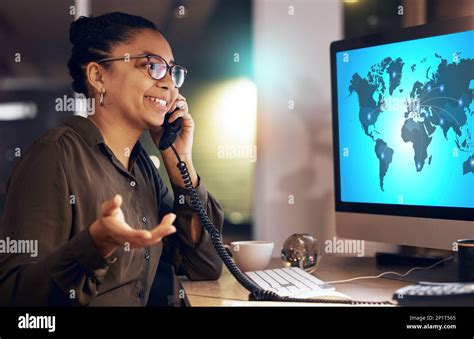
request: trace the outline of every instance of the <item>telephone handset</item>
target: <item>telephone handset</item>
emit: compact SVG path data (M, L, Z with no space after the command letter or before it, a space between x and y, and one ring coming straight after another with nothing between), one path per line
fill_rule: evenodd
M183 118L178 118L171 123L168 120L175 111L179 109L179 106L172 112L166 113L162 127L164 130L159 143L159 150L164 150L170 147L174 142L176 138L182 130L183 124Z
M246 289L250 292L249 300L262 301L273 301L323 303L329 303L352 304L359 305L363 304L367 305L372 304L381 305L391 303L387 302L363 302L351 300L304 299L281 296L272 291L264 290L247 277L235 264L222 243L220 232L212 223L207 214L205 209L202 204L192 183L186 163L182 161L177 151L173 145L174 141L181 131L183 126L183 118L176 119L172 124L167 121L171 115L175 110L165 115L163 126L164 130L159 143L159 149L164 150L171 147L178 161L177 167L180 172L186 190L191 198L191 204L198 216L202 226L209 234L213 245L217 253L227 268L237 281Z

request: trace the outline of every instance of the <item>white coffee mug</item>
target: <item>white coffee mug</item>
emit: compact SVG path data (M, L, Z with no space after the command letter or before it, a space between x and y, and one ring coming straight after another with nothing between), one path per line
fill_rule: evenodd
M274 243L269 241L234 241L229 245L224 246L229 249L236 264L243 272L253 271L266 269L271 259Z

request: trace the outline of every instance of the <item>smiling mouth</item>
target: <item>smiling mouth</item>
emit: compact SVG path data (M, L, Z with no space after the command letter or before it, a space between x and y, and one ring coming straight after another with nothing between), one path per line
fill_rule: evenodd
M156 106L160 108L166 109L167 105L167 101L166 100L151 96L145 96L145 100L146 99L151 102Z

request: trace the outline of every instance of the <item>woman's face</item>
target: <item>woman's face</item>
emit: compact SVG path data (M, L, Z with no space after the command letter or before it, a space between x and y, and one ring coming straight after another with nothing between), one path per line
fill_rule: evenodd
M164 116L171 108L179 93L169 73L162 79L158 80L150 78L147 67L147 57L125 61L114 61L109 63L110 67L103 72L104 89L106 90L104 104L107 110L119 115L133 126L145 130L155 128L163 124ZM116 45L112 50L110 57L116 57L135 56L149 54L159 55L171 66L175 61L169 44L161 34L155 31L146 29L136 34L129 43ZM157 98L166 101L165 107L162 102L160 103L149 99Z

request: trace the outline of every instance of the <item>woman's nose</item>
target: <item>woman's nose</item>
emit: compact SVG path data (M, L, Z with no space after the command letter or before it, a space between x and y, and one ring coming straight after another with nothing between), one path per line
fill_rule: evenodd
M157 86L163 89L167 89L171 90L175 88L174 83L169 73L167 73L165 77L157 81Z

